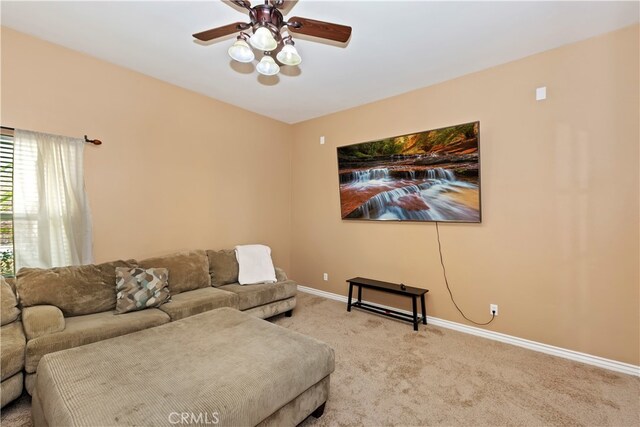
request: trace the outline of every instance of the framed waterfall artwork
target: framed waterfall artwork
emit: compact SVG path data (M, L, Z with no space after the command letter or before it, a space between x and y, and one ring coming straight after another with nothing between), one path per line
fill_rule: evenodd
M428 221L481 223L479 125L478 121L347 146L337 147L341 211L342 220Z

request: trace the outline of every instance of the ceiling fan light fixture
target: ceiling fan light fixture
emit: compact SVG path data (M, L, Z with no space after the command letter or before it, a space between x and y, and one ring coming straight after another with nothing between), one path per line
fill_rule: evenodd
M301 64L301 58L296 49L292 43L286 43L280 52L276 56L279 62L285 65L294 66Z
M231 3L246 10L248 20L232 23L193 34L193 37L200 41L205 42L226 37L235 33L237 39L228 50L228 54L233 60L243 63L250 63L255 59L259 59L255 69L262 75L271 76L278 74L281 66L295 66L301 63L301 57L294 45L293 36L298 34L346 44L351 37L352 29L348 26L295 16L284 19L285 9L289 9L298 0L260 0L257 5L252 6L252 0L225 0L225 3ZM246 68L236 70L246 72ZM255 57L261 51L260 58Z
M228 50L228 55L234 60L243 63L248 63L254 60L255 56L251 48L246 41L239 37L234 43Z
M255 30L254 34L250 37L249 41L252 46L257 49L261 51L271 51L277 48L278 43L268 28L261 26Z
M256 69L260 74L268 76L276 75L279 72L280 68L276 63L272 57L268 55L264 55L260 62L257 64Z

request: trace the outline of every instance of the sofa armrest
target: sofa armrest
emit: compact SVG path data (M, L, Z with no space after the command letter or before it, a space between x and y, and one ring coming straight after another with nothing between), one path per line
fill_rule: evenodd
M289 280L288 279L288 277L284 270L278 267L275 267L276 278L277 282L281 282Z
M45 335L63 331L65 328L65 320L62 312L58 307L51 305L40 305L36 306L28 307L22 309L22 319L23 325L27 339L30 340Z

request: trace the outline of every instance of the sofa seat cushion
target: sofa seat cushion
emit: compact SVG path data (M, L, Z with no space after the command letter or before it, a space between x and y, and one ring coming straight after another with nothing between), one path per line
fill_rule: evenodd
M294 309L297 302L296 297L293 297L270 303L249 309L243 311L243 312L253 316L263 319L267 319L277 315Z
M285 281L271 284L258 284L248 285L232 284L221 286L217 289L220 289L236 293L239 296L238 305L239 310L244 310L259 306L273 302L283 300L295 296L297 291L297 284L293 281Z
M26 341L22 325L20 321L16 321L0 328L0 356L1 378L2 381L21 371L24 365L25 345Z
M335 359L333 349L320 341L230 308L221 308L129 335L46 355L39 366L35 393L45 419L49 426L63 425L88 426L111 425L171 425L171 413L209 414L209 425L215 412L220 426L255 426L333 372Z
M9 403L18 398L22 394L24 381L24 377L22 372L19 372L7 379L2 381L0 385L0 395L1 407L3 408ZM8 424L11 422L10 417L9 419L7 423Z
M127 334L167 323L171 320L166 313L154 308L116 315L114 311L105 312L68 318L64 330L60 332L42 336L28 341L26 349L25 370L29 374L35 372L41 358L46 354L87 344Z
M172 320L177 320L207 311L223 307L238 308L238 296L234 293L221 290L214 288L204 288L181 293L172 297L171 301L161 306L160 309L169 315Z

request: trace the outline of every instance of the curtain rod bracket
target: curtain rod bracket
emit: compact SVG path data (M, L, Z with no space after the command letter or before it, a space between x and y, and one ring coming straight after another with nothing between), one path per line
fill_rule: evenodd
M93 144L94 145L101 145L102 143L102 141L97 139L88 139L87 135L84 135L84 142Z

